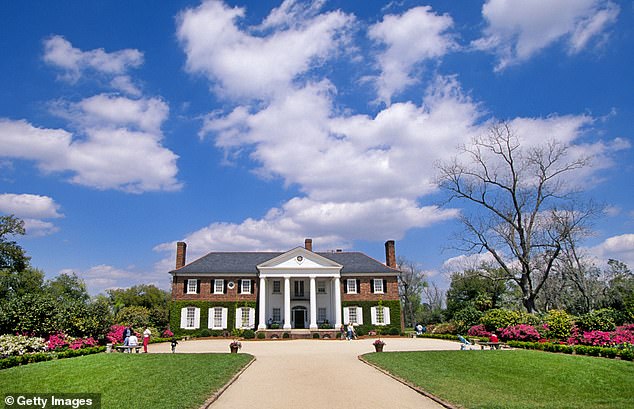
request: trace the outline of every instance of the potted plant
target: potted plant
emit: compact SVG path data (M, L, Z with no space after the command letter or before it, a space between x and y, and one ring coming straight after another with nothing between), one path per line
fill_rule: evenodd
M231 342L229 346L230 346L231 353L237 353L239 349L241 349L242 346L240 342L236 340L232 341L234 342Z
M373 344L375 348L376 352L382 352L385 344L386 343L379 339L378 339L374 341Z

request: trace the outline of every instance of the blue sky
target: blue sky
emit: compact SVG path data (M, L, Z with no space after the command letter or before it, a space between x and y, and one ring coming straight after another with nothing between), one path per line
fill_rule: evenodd
M419 264L442 287L458 253L450 249L450 236L458 230L459 202L439 208L442 198L435 184L435 162L454 156L456 147L485 132L491 121L508 120L525 142L556 139L593 158L593 166L577 178L588 196L606 205L606 213L594 222L594 235L583 242L586 252L600 262L613 257L634 265L634 229L632 132L634 76L634 2L608 0L368 2L318 1L308 2L163 1L151 4L124 1L4 2L0 7L0 214L12 213L26 220L28 234L18 240L48 277L71 270L86 280L91 292L149 282L167 289L177 240L188 242L188 261L213 250L287 250L303 244L304 238L313 238L314 250L357 250L384 261L384 240L396 239L397 254Z

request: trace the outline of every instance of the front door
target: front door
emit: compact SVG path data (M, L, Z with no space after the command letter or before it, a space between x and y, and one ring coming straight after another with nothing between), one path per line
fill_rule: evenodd
M300 329L304 329L305 327L304 323L305 317L305 310L300 309L296 309L295 311L294 309L294 318L295 328Z

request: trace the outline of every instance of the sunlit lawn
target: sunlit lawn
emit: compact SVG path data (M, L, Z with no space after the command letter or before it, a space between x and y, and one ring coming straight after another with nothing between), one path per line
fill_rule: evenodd
M136 354L100 354L31 364L24 366L0 370L0 395L19 392L24 393L102 393L102 408L198 408L208 398L225 384L243 367L251 360L252 356L245 354Z
M546 353L537 351L515 350L511 351L447 351L375 353L364 355L366 359L395 375L411 382L426 391L444 400L468 408L572 408L634 408L634 362L593 357Z

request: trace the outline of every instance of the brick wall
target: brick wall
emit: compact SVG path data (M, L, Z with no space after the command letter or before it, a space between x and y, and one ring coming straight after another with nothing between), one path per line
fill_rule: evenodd
M172 285L172 300L176 301L181 300L219 301L256 301L258 292L258 280L253 277L246 278L244 277L219 277L217 278L225 280L226 294L213 294L212 284L214 277L174 277ZM185 294L185 282L189 279L196 279L200 280L200 291L196 294ZM240 279L251 279L252 290L250 294L240 294ZM234 289L228 288L227 283L232 280L235 284Z
M341 278L341 285L342 301L372 301L381 299L384 300L399 300L397 277L393 276L389 277L362 277L346 276ZM387 288L385 289L383 294L378 294L372 293L372 278L381 278L387 281ZM344 291L347 279L355 279L359 280L359 288L356 294L348 294Z

